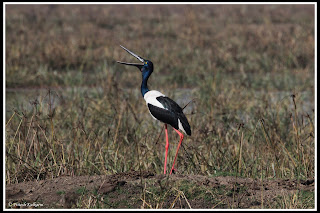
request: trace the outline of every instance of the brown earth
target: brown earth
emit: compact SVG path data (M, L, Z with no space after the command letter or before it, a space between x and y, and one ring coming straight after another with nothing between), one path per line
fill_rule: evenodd
M257 180L248 178L232 177L228 176L224 177L209 177L197 175L157 175L151 172L130 171L132 172L109 175L85 176L62 176L55 179L24 182L16 184L8 184L6 187L6 208L98 208L194 208L198 209L213 208L263 208L274 207L273 203L280 197L289 196L299 191L305 191L314 192L314 179L301 181L277 179L267 180Z

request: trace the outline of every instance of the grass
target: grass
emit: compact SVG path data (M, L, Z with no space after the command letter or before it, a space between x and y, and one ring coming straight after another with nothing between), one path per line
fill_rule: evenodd
M290 193L284 193L280 195L271 196L262 200L258 197L248 196L248 194L252 194L245 184L235 184L235 188L229 186L221 185L217 187L213 187L197 184L193 181L184 179L182 180L177 179L169 181L164 179L160 185L158 180L145 180L142 194L136 192L141 191L141 184L132 184L125 189L120 187L114 191L104 195L95 193L96 191L86 193L86 196L80 196L77 200L77 208L91 208L98 209L109 208L113 209L117 208L124 209L130 208L155 209L197 209L204 206L209 209L258 208L283 209L307 209L314 208L314 192L301 190ZM127 192L130 196L125 195Z
M163 169L164 141L163 126L153 121L150 117L139 91L141 77L138 71L115 64L116 60L131 61L135 60L119 47L119 43L154 62L155 70L150 79L150 88L158 90L177 100L179 88L188 88L188 97L195 98L195 102L186 108L186 113L192 128L192 137L186 137L176 163L179 174L199 174L211 176L226 174L255 178L280 178L301 179L314 178L315 117L314 88L314 5L211 5L139 5L90 5L85 7L78 5L6 5L6 92L5 149L6 183L15 183L29 180L51 178L63 175L111 174L133 170L151 170L161 174ZM173 131L168 133L171 143L168 162L172 162L178 138ZM18 95L17 88L37 88ZM187 103L189 99L180 101L181 106Z
M314 192L306 191L300 190L302 191L297 191L297 192L291 195L284 196L282 197L280 196L275 199L276 203L275 206L276 208L291 209L298 209L313 208L315 207L314 198Z

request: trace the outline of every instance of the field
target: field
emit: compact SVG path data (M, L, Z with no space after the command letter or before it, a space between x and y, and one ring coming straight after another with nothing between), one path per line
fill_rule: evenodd
M6 208L210 208L309 209L315 208L314 194L315 162L315 70L314 5L5 5L5 51L6 55L5 68L5 162ZM155 69L149 80L149 88L160 91L178 102L182 107L189 103L184 110L192 129L192 136L185 138L176 163L177 172L170 176L162 174L165 148L164 125L151 118L140 92L141 74L137 69L120 65L116 61L138 62L118 45L122 45L143 57L152 61ZM169 131L170 149L168 163L172 164L179 137L170 126Z

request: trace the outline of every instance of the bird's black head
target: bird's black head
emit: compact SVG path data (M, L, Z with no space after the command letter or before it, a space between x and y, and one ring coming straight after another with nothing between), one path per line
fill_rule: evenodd
M144 64L141 70L142 74L145 75L143 74L148 74L150 75L153 71L153 63L151 61L147 60L145 60Z

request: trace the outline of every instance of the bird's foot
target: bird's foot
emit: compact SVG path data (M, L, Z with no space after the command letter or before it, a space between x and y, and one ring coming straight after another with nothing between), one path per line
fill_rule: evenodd
M170 174L176 174L177 172L178 171L174 168L172 168Z

